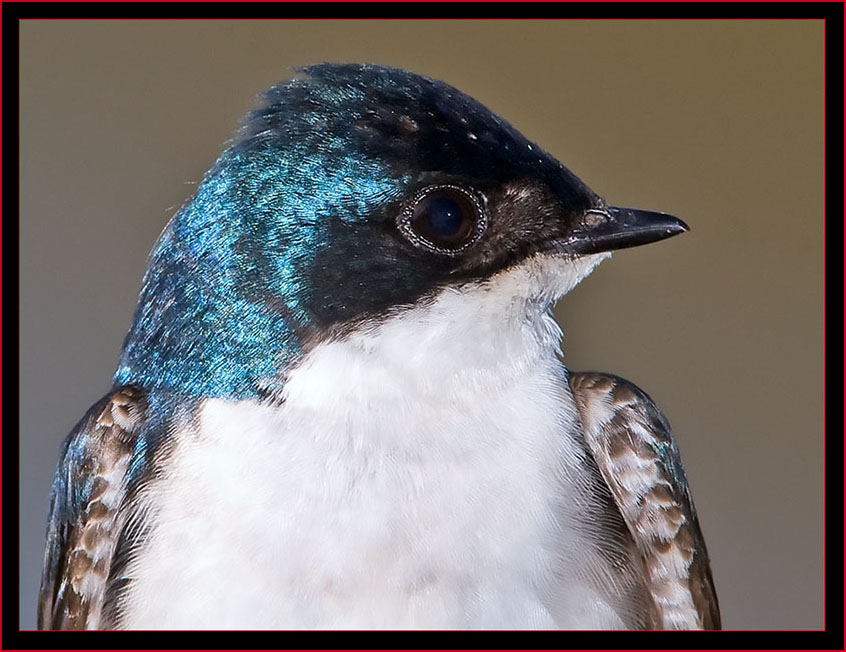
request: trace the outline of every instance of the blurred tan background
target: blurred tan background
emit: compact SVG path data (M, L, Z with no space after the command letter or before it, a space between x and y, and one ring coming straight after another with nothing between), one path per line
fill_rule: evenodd
M22 186L21 253L22 628L33 628L50 484L61 440L89 406L106 392L134 307L148 252L169 217L190 194L261 90L291 75L294 66L321 61L366 61L406 68L446 81L480 100L562 161L611 203L670 212L689 222L692 232L663 243L619 252L559 304L556 313L565 328L565 359L572 369L612 371L641 385L665 411L677 434L709 549L726 628L821 628L823 624L822 459L823 425L823 28L822 21L314 21L24 21L21 31Z

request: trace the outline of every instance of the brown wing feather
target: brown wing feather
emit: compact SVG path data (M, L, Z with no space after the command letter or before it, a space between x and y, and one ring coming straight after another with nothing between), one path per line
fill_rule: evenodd
M54 483L51 500L44 568L39 599L38 629L98 629L115 546L121 526L121 509L124 501L126 472L134 447L136 435L146 410L146 401L141 391L131 387L123 387L109 395L92 407L65 441Z
M580 413L587 443L643 558L647 572L649 589L660 612L664 629L720 629L720 615L706 548L699 526L676 444L667 421L647 395L631 383L615 376L593 372L570 374L570 385Z

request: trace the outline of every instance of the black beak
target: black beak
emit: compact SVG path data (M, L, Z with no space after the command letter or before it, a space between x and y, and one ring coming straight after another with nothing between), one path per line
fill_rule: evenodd
M609 206L586 211L575 230L563 241L559 243L568 252L578 254L591 254L642 245L665 239L689 230L688 226L676 217L664 213Z

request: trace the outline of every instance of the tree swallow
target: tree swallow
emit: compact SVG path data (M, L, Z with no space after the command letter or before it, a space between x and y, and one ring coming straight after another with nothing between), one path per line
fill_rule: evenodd
M610 206L560 163L479 103L444 83L400 70L371 65L320 64L304 68L301 77L272 88L161 235L150 261L110 393L90 409L64 442L53 488L39 608L39 628L55 629L489 628L668 629L720 628L720 618L706 550L677 449L668 422L642 390L612 374L571 372L559 359L560 332L550 307L615 250L668 238L688 228L667 214Z

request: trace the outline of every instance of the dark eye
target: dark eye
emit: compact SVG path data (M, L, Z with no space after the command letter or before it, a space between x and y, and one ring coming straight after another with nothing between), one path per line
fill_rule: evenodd
M402 213L399 223L400 229L413 244L443 254L454 255L475 244L483 234L487 226L487 216L480 200L473 192L454 186L434 186L426 188L414 195Z

